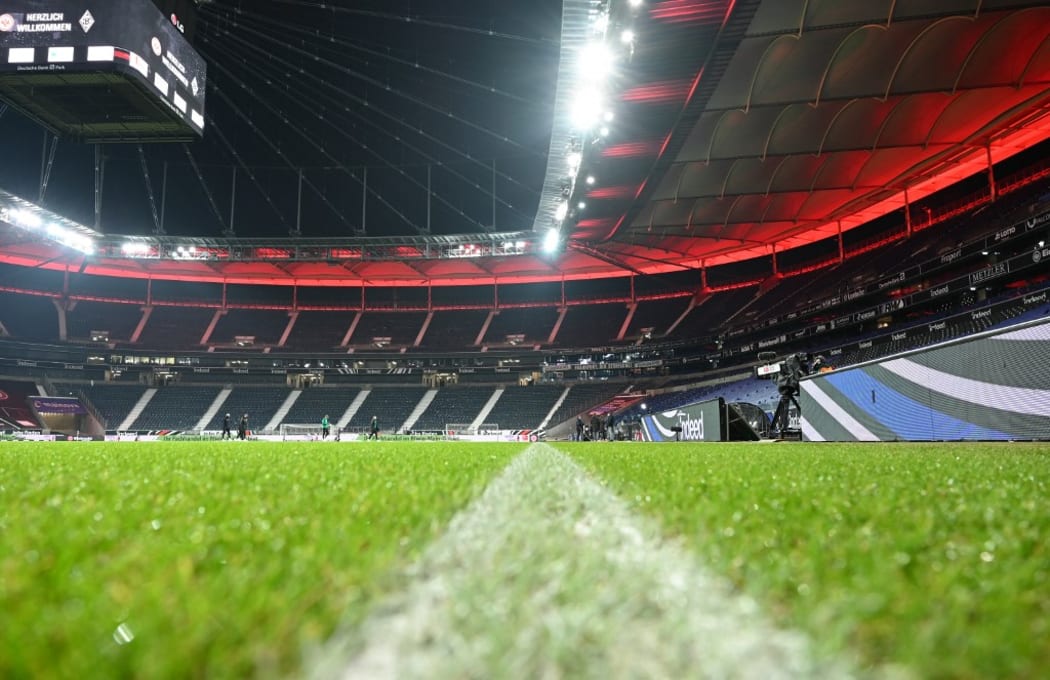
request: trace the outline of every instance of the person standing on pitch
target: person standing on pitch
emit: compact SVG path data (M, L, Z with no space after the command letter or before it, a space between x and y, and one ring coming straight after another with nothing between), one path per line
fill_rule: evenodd
M247 436L248 432L248 414L244 413L241 418L239 422L238 429L238 439L245 440Z
M233 439L231 428L231 417L230 413L226 413L223 420L222 429L222 439Z
M370 431L367 439L374 439L378 440L379 426L377 416L373 416L370 426Z
M326 413L323 417L321 421L322 435L322 440L327 439L330 433L330 426L329 417Z

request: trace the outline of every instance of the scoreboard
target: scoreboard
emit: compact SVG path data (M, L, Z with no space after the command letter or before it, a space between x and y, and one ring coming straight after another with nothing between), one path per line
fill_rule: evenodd
M183 34L187 26L177 13L165 14L151 0L0 0L0 97L58 133L93 141L141 141L156 138L192 139L203 134L205 119L206 64Z

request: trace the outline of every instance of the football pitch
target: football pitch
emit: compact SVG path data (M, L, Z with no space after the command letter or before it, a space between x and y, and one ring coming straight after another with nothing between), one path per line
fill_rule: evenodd
M0 677L27 677L802 677L1033 678L1050 669L1050 447L1044 444L676 444L602 443L498 444L383 442L242 442L0 443Z

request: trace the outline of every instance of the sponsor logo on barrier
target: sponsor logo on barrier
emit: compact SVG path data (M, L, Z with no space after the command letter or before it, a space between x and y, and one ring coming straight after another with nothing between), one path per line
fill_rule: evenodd
M754 344L750 343L740 347L740 351L741 353L754 351Z
M984 311L975 312L971 314L972 320L979 320L979 319L991 317L991 310L982 310Z
M864 291L862 290L849 291L851 292L846 293L844 297L845 301L852 301L858 299L864 295ZM904 274L901 274L902 279Z
M1028 219L1025 224L1027 230L1031 230L1049 221L1050 221L1050 213L1044 213L1044 214Z
M1050 257L1050 248L1045 248L1041 249L1037 248L1033 251L1032 258L1033 262L1037 264L1047 257Z
M827 323L823 323L818 325L814 328L814 332L818 333L825 332L828 328Z
M1048 297L1046 292L1037 295L1029 296L1025 296L1023 299L1023 303L1027 306L1035 305L1047 302Z
M877 314L875 310L870 310L861 312L856 315L856 318L858 321L862 321L870 319L875 318Z
M231 371L235 374L240 374L245 375L249 374L249 369L245 368L236 368Z
M835 348L837 349L832 349L829 353L830 356L838 356L842 354L842 348Z
M962 257L962 249L960 248L953 251L942 256L939 261L943 264L948 264Z
M81 364L63 364L63 368L67 370L83 370L85 365Z
M889 279L884 280L879 282L877 286L878 289L883 289L904 281L905 279L905 272L900 272Z
M36 361L20 360L16 362L16 366L23 367L28 367L32 368L38 365Z
M928 326L928 330L931 331L945 330L947 326L945 322L937 322L939 323L929 324Z
M210 373L211 369L208 367L194 367L193 369L193 373L206 374Z
M780 336L773 338L765 340L760 340L758 343L758 348L761 349L774 346L783 343L786 339L786 335L780 335Z
M907 339L907 333L902 331L902 332L893 333L891 336L891 341L899 341Z
M999 241L1014 235L1017 231L1017 226L1015 225L995 233L994 241Z
M944 285L937 288L931 289L929 292L930 297L936 297L949 293L950 289L948 285Z
M704 412L697 409L695 413L690 413L687 409L680 409L657 414L653 419L653 424L663 437L674 440L676 433L670 428L675 427L681 428L680 439L684 441L702 441L704 437Z
M865 341L858 344L858 348L861 349L867 349L872 347L873 345L873 341L868 340L870 341Z
M980 271L969 274L969 281L971 285L979 283L1001 275L1007 273L1009 270L1008 264L1004 262L992 266Z

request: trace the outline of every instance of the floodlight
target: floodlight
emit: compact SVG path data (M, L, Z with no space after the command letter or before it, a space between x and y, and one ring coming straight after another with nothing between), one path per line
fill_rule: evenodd
M561 202L558 206L555 211L555 219L559 221L564 220L567 215L568 211L568 202Z
M547 253L552 253L557 250L560 242L560 235L558 230L551 227L545 235L543 241L543 250Z
M578 170L582 161L582 154L578 152L572 152L567 155L566 159L571 173L575 174Z
M622 43L628 45L633 43L635 39L635 35L632 29L625 29L621 34L620 38Z
M616 57L604 42L591 42L581 50L579 64L581 76L598 80L603 79L612 72Z
M573 127L582 130L591 129L599 120L604 109L602 93L592 88L580 92L573 103L570 115Z
M578 209L580 210L584 210L586 207L586 203L582 201L581 200L578 204Z
M587 185L591 185L595 184L596 180L596 178L592 175L588 175L585 180Z

